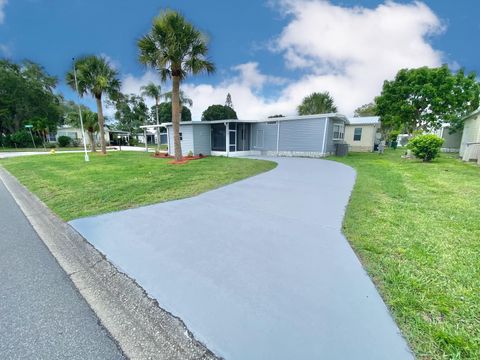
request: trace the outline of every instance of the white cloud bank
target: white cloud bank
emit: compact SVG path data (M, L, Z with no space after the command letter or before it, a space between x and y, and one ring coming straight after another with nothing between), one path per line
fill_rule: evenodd
M8 0L0 0L0 23L1 25L4 21L5 17L5 13L4 9L6 5L8 2Z
M330 91L341 113L351 114L356 107L369 102L380 93L384 79L392 79L398 70L406 67L441 66L443 55L429 44L427 37L444 32L444 26L438 17L423 3L400 4L389 1L373 9L358 7L350 8L334 5L328 1L316 0L280 0L273 3L290 21L270 46L272 53L283 57L286 69L301 69L304 75L294 81L260 73L256 61L234 66L231 70L235 73L218 85L184 83L181 87L194 102L192 113L194 119L199 121L202 111L212 104L218 103L223 104L227 93L231 94L239 118L258 118L280 113L286 115L295 114L297 106L305 96L315 91ZM138 93L141 86L150 81L158 82L157 74L149 71L139 78L128 74L123 80L123 91ZM262 95L262 89L269 84L284 85L278 96L272 99Z

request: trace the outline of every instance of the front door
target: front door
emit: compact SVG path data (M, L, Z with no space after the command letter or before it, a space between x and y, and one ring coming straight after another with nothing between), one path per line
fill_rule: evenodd
M229 132L229 151L232 152L236 152L237 150L237 143L236 138L237 138L236 134L236 130L232 129L230 129Z

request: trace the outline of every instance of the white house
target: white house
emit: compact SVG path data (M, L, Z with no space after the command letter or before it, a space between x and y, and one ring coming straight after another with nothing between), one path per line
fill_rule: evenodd
M461 140L460 151L460 155L464 161L468 161L475 160L480 164L480 108L474 112L468 115L464 119L464 127Z
M81 130L82 129L66 125L57 128L57 133L54 139L50 137L50 141L58 141L59 136L67 136L80 145L83 143L83 135ZM106 126L105 128L104 137L108 145L116 145L121 138L124 142L128 142L130 136L129 132L111 129ZM90 146L90 139L86 130L85 129L86 144ZM100 139L100 135L97 131L94 136L96 142L99 143Z
M379 116L374 116L370 117L352 117L348 119L348 123L345 127L345 135L344 140L349 145L350 151L357 152L369 152L374 151L375 144L379 143L381 138L380 127L381 125Z

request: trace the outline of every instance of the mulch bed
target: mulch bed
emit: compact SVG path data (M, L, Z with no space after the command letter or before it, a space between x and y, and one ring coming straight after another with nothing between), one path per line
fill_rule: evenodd
M181 159L183 160L177 161L173 160L168 163L170 164L185 164L189 162L189 161L201 159L207 157L202 155L203 156L186 156ZM174 156L169 155L166 153L161 153L159 154L153 154L152 156L156 158L165 158L174 159Z

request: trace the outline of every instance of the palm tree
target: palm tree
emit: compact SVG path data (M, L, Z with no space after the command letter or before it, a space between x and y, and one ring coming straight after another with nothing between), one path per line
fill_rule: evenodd
M178 12L167 10L155 18L150 32L138 41L138 45L140 52L139 59L141 63L156 69L159 73L162 81L172 79L172 121L174 138L175 158L179 162L182 158L182 153L179 133L180 113L180 84L188 74L211 73L215 70L214 64L206 59L208 49L206 36L199 31Z
M92 152L96 152L96 148L95 133L99 132L98 116L96 112L91 111L87 106L81 105L82 116L84 128L87 132ZM79 114L76 110L66 114L66 122L70 125L80 129L80 125L81 126Z
M110 66L109 62L105 58L97 56L91 55L76 60L75 65L77 72L78 86L78 90L81 96L88 93L94 97L96 101L98 117L98 123L100 134L101 153L106 155L106 146L104 130L104 120L102 100L102 96L105 94L111 98L115 98L119 92L121 83L118 77L118 72ZM73 71L69 71L66 76L67 83L75 90L75 80Z
M158 108L160 100L162 96L161 91L161 86L156 84L152 82L150 82L150 83L146 85L141 87L142 92L141 93L142 96L153 98L155 101L156 118L156 122L157 126L160 124L159 119L159 112ZM158 126L156 130L158 142L158 148L157 146L158 150L160 146L160 129Z
M179 93L180 105L185 106L192 107L193 105L193 100L186 95L181 89ZM163 96L165 99L171 102L172 100L172 92L170 91L171 92L164 93Z
M315 92L310 95L304 98L301 104L297 108L299 115L309 115L318 114L333 113L337 112L337 108L334 103L334 101L329 92L323 92L321 93Z

